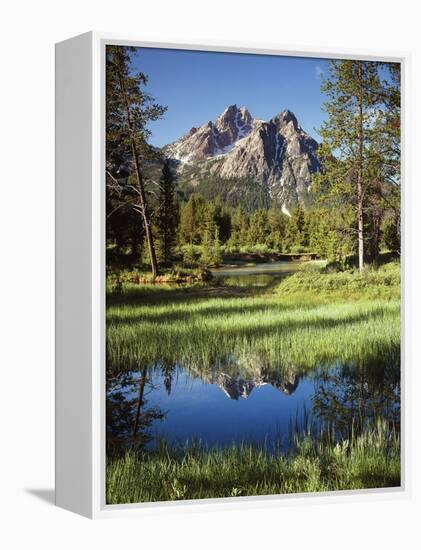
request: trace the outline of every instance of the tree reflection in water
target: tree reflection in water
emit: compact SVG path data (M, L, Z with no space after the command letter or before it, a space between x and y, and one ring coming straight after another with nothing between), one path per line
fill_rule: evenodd
M131 371L107 377L106 398L106 436L107 456L114 456L120 454L129 448L143 449L152 437L147 431L155 420L162 420L166 413L156 406L149 408L147 395L155 389L149 374L149 369L144 366L138 371ZM171 383L169 380L169 388Z
M329 370L320 372L315 382L315 391L312 401L312 413L322 426L330 426L338 438L347 439L359 434L367 425L381 418L387 421L390 427L399 430L400 426L400 364L393 361L371 361L366 363L362 362L355 364L345 364Z

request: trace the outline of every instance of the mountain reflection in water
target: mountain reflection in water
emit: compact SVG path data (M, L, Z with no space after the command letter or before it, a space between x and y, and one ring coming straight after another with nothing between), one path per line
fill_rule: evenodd
M224 373L220 373L215 376L215 382L230 399L237 400L241 398L247 399L254 388L259 388L267 384L270 384L287 395L291 395L297 388L300 377L296 374L293 373L283 379L268 378L267 376L260 377L253 379L245 379L241 377L235 377Z
M181 444L198 440L206 446L240 444L244 441L288 449L291 426L300 424L301 418L311 416L314 426L334 425L338 437L346 438L359 432L369 420L382 416L399 429L400 397L400 369L394 358L387 362L378 361L355 364L338 364L328 367L318 367L307 373L296 366L279 367L269 370L239 368L234 361L221 361L209 368L189 368L176 364L158 364L107 377L107 454L116 454L129 447L152 449L163 439L170 444ZM250 364L256 365L256 357Z

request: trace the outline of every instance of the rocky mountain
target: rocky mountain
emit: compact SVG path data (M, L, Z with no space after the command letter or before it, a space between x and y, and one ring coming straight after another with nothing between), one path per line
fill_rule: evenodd
M267 121L254 119L246 108L230 105L214 122L210 121L198 128L194 127L181 139L164 147L164 155L173 160L177 167L180 181L194 189L205 187L210 194L224 194L227 200L241 196L247 186L247 192L256 192L268 203L273 201L280 205L286 214L298 202L304 206L308 203L312 174L318 171L320 167L317 155L318 144L300 126L294 114L287 109Z
M235 105L231 105L225 109L223 113L217 118L215 122L210 121L199 128L194 127L184 136L176 142L166 146L165 151L167 156L179 161L183 164L193 164L208 159L227 154L234 146L237 142L246 136L251 132L253 125L253 119L248 111L245 107L239 108Z
M235 376L224 373L218 373L212 382L217 384L228 398L235 400L242 398L247 399L254 388L258 388L267 384L271 384L275 388L279 390L286 395L292 395L298 387L300 376L295 373L290 373L283 377L265 376L249 378L246 379L241 376Z

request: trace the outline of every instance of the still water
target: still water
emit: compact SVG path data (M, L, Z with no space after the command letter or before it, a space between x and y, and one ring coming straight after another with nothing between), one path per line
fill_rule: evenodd
M209 447L252 442L266 446L270 450L280 446L286 450L290 443L291 430L330 425L341 438L349 437L351 430L357 430L370 420L381 415L398 425L400 396L399 369L395 365L379 364L360 365L351 364L317 368L306 374L292 368L282 376L275 373L265 373L249 378L235 372L222 372L194 373L179 366L154 366L139 372L133 371L109 380L108 387L107 421L109 440L122 445L139 442L147 448L152 448L163 439L172 445L198 441Z
M163 440L171 445L199 442L206 447L221 446L251 442L264 446L270 451L280 447L287 451L294 430L319 429L330 425L339 438L346 438L360 429L371 419L380 416L399 426L400 368L396 358L384 357L380 360L362 363L319 365L309 372L296 365L287 365L273 370L239 367L234 356L227 361L219 361L217 367L194 369L184 366L175 358L173 363L148 365L132 371L109 375L107 381L107 446L110 451L135 444L151 450ZM225 284L256 286L270 285L274 278L282 277L296 267L289 262L274 262L273 264L221 269L215 274Z
M261 287L270 286L270 284L276 282L281 278L293 273L298 270L303 268L303 264L307 264L311 262L295 261L275 261L271 262L256 264L246 264L225 266L211 270L215 280L225 285L245 286L246 287L254 286ZM310 263L321 263L314 261Z

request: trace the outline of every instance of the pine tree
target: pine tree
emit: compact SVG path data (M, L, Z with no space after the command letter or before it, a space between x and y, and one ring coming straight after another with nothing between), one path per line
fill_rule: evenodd
M196 256L195 249L193 243L189 242L191 243L189 243L183 247L183 263L185 267L191 267L196 264Z
M149 122L161 118L165 112L166 108L153 102L152 98L141 89L147 82L147 77L143 73L131 74L131 57L136 48L124 46L107 46L106 55L106 137L107 159L107 179L114 185L117 179L111 172L116 158L120 159L128 154L133 164L136 184L132 186L134 197L131 204L133 209L141 215L143 222L150 257L152 273L154 277L158 274L158 269L152 232L150 210L147 200L143 175L141 168L141 157L145 158L152 153L147 143L150 132L147 127Z
M200 262L203 267L208 267L214 263L214 238L215 230L218 230L215 220L215 210L213 204L208 202L203 209L202 229L201 230L202 235L201 244L201 255Z
M231 231L230 244L235 247L240 248L247 245L248 225L248 217L244 209L240 206L238 206L233 213L232 218L231 224L232 226Z
M214 228L213 241L213 249L212 262L214 266L218 267L220 264L222 260L221 248L220 243L219 233L219 229L217 225L216 224Z
M179 235L179 239L181 244L189 243L200 244L202 238L202 234L205 224L205 220L208 208L207 204L203 197L199 194L192 194L187 202L182 206L180 214Z
M376 110L381 101L381 85L378 73L380 64L374 62L351 60L334 61L330 65L330 75L322 82L322 90L329 99L324 105L328 118L319 131L324 141L324 146L319 149L319 156L322 160L322 170L319 177L323 180L323 186L331 196L343 203L352 204L355 210L358 251L358 263L360 271L364 268L365 219L368 201L370 182L369 172L370 166L369 148L373 141Z
M400 176L401 136L400 127L401 123L400 92L400 64L386 63L381 65L383 78L381 82L380 99L372 129L372 138L369 149L370 177L370 186L367 198L367 225L369 229L369 237L367 241L371 258L376 264L379 253L382 227L387 227L389 234L395 233L396 239L400 241ZM386 217L387 223L382 223ZM395 230L391 226L395 224ZM396 243L392 249L396 249Z
M400 227L396 224L396 220L390 215L385 218L382 228L382 232L383 242L384 246L389 250L400 253Z
M158 257L164 265L169 265L176 241L176 232L178 224L178 208L175 199L175 180L168 159L164 164L160 181L159 205L156 214L157 248Z
M213 203L214 209L213 217L218 228L219 237L222 242L226 242L230 237L232 228L230 211L224 204L220 196L217 196Z
M250 217L250 222L249 226L247 239L248 245L252 247L256 245L262 245L266 244L267 237L269 233L268 228L268 218L266 210L261 209L255 211Z
M298 203L291 211L291 216L287 223L285 234L285 246L290 251L300 251L308 246L308 236L305 215L303 207Z
M206 227L203 232L201 247L200 265L205 268L210 266L213 262L213 249L212 236L210 227Z
M268 228L269 234L267 238L267 243L269 247L273 250L277 252L282 252L282 242L284 238L285 234L285 225L286 227L285 215L278 206L272 205L268 212Z

